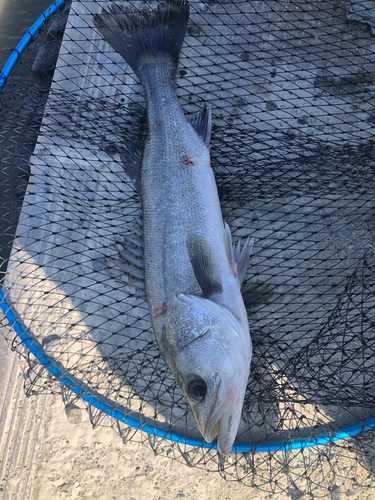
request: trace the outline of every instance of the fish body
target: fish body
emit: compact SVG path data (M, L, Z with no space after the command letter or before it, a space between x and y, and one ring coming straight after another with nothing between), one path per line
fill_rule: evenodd
M237 433L250 368L251 344L247 315L240 289L239 267L243 278L250 250L233 252L229 228L223 222L217 189L211 165L208 146L211 127L211 111L207 106L192 123L187 120L178 101L174 86L174 81L179 55L186 29L189 15L188 4L184 1L168 1L152 13L140 15L115 5L94 18L96 26L106 39L125 59L140 78L145 89L147 104L148 136L137 181L142 203L144 272L146 296L149 304L153 328L162 354L190 404L199 429L208 443L218 436L219 452L229 454Z
M146 293L149 303L156 336L160 340L165 320L160 313L163 303L169 304L177 292L182 291L187 294L200 294L201 290L192 266L186 238L193 236L200 236L206 245L213 250L219 266L220 280L223 284L221 293L210 299L224 305L247 324L247 317L237 279L234 275L228 256L228 248L216 184L211 166L208 147L187 120L180 107L170 77L166 75L163 67L156 67L153 78L153 87L148 98L148 111L149 133L144 153L141 174L141 189Z

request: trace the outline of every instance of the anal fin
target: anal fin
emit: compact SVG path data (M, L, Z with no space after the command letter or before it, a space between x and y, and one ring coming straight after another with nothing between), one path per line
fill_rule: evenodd
M118 258L112 257L107 258L122 270L128 277L128 284L137 289L136 296L145 296L144 269L143 251L142 230L141 221L137 221L130 229L130 231L122 236L122 241L118 243Z
M140 149L135 149L125 154L121 154L122 161L125 171L130 178L133 182L136 190L140 194L140 177L141 173L142 159L143 155Z

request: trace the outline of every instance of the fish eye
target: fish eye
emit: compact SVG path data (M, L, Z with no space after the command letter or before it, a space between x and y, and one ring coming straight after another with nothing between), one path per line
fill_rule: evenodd
M186 385L186 388L187 396L191 399L197 402L198 402L202 401L205 397L207 392L207 386L205 382L202 378L198 377L197 377L190 379Z

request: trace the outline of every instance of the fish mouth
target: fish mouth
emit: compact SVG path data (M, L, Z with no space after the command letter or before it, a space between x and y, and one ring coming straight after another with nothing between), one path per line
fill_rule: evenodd
M229 379L222 379L219 384L218 390L212 412L206 422L203 434L206 441L211 442L217 435L218 451L223 455L227 455L231 452L237 433L241 415L241 407L239 399L237 398L238 390L235 384Z

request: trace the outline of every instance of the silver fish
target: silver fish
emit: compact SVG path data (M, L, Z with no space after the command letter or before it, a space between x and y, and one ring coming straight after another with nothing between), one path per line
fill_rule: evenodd
M245 275L252 244L248 239L242 248L233 249L230 230L223 222L216 184L210 163L209 146L211 131L211 112L208 105L190 122L186 119L178 101L174 86L175 73L189 18L189 4L183 0L166 2L150 13L139 14L116 4L93 17L96 27L112 47L120 53L140 79L145 89L147 104L148 136L140 169L129 167L128 172L135 180L141 197L143 226L143 258L145 289L155 334L162 354L191 406L198 428L206 441L210 442L218 436L218 449L221 454L230 454L237 433L250 369L252 349L247 315L240 288Z

